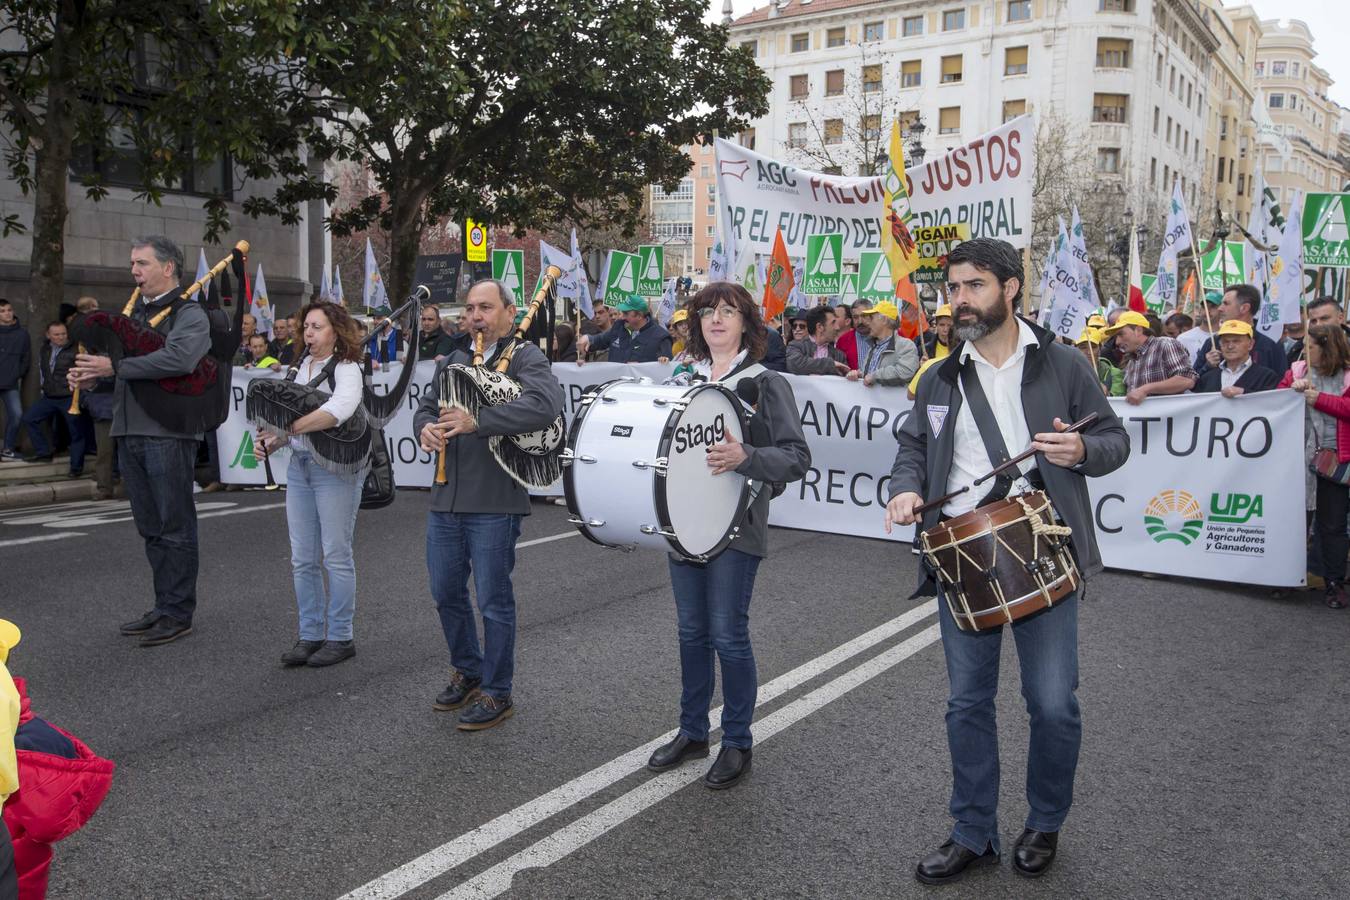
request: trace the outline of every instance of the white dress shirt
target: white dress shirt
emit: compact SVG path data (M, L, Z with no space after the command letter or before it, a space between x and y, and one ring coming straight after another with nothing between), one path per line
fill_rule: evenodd
M1226 388L1235 386L1239 378L1252 366L1253 362L1250 354L1247 359L1235 370L1231 369L1226 361L1221 364L1220 368L1221 388Z
M970 341L965 342L960 357L961 365L973 359L977 376L997 422L1009 455L1014 456L1024 451L1031 443L1031 434L1025 418L1021 390L1026 349L1040 343L1026 322L1018 319L1018 345L1015 353L1000 367L996 368L983 357ZM970 490L948 501L941 510L946 516L955 517L975 509L994 484L992 479L973 487L974 480L988 473L995 465L989 456L962 385L962 403L955 422L953 458L944 494L970 486ZM1009 493L1013 494L1031 490L1025 478L1018 477ZM1022 477L1036 467L1035 456L1018 466Z
M1192 360L1196 358L1206 342L1210 340L1211 335L1203 329L1197 326L1179 334L1176 339L1185 346Z

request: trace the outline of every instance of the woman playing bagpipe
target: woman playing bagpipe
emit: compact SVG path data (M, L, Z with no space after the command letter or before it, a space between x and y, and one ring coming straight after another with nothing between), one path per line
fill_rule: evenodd
M715 475L734 472L760 483L737 540L705 563L669 556L669 568L678 619L682 689L677 737L653 753L647 767L655 772L672 769L689 759L709 756L709 709L714 686L714 655L721 662L723 699L721 752L703 780L709 789L728 789L751 771L751 725L757 695L757 672L749 631L749 606L759 563L767 554L768 506L776 489L803 476L810 465L810 450L803 432L792 389L784 377L760 364L768 339L759 308L744 287L723 281L703 288L689 303L688 363L677 367L669 383L720 382L734 388L743 401L756 408L742 443L731 437L707 447L707 463Z
M352 539L370 452L371 431L363 410L362 335L358 324L342 306L318 300L302 310L302 356L283 381L256 381L261 390L250 388L247 409L250 419L263 424L260 445L267 456L289 442L292 452L287 470L286 512L292 552L293 577L299 613L299 640L282 658L283 665L320 667L339 663L355 655L353 632L356 586ZM327 571L327 591L322 576Z

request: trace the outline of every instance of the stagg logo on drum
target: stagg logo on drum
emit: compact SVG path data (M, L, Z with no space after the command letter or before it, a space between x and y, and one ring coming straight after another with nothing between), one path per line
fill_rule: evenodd
M712 422L707 424L691 423L685 424L676 429L674 435L675 452L682 454L692 447L711 446L724 440L726 433L725 416L719 413Z
M622 437L626 438L632 436L633 426L623 425L613 425L611 432L611 437Z
M1172 540L1178 541L1185 546L1192 544L1201 533L1204 523L1204 517L1200 506L1195 497L1186 491L1168 489L1152 497L1144 509L1144 522L1146 530L1152 539L1159 544Z

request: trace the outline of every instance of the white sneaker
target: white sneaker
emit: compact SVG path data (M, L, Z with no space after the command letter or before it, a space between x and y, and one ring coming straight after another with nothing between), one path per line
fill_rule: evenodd
M22 458L15 450L5 449L0 451L0 459L7 460L19 460Z

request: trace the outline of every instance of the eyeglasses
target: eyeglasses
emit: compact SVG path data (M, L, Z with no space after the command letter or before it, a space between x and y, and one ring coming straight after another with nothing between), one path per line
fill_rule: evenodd
M726 320L740 316L740 311L734 307L726 305L722 305L715 308L708 307L698 310L698 315L700 319L705 320L711 319L715 315L719 318Z

